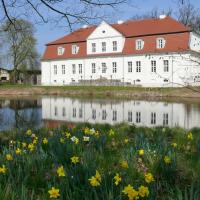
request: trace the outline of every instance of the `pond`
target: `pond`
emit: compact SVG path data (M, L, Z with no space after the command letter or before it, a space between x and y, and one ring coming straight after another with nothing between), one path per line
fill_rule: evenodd
M15 128L22 128L26 129L30 128L41 127L53 128L66 123L72 124L79 123L97 123L102 124L107 123L112 125L125 122L139 126L145 126L149 127L162 126L174 127L178 126L186 129L190 129L194 127L200 127L200 103L191 103L158 101L136 100L103 99L82 99L65 97L47 96L30 99L0 99L0 131L5 130L9 130Z

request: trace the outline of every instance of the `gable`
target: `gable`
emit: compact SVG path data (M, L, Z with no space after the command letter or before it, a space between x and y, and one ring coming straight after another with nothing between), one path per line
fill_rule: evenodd
M100 39L104 38L117 37L123 37L123 35L118 31L117 30L107 23L103 21L89 36L87 39L89 40L92 39Z

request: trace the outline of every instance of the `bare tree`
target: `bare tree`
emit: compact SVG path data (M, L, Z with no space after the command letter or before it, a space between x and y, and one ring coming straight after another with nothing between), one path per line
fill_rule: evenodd
M27 19L34 18L38 22L42 22L55 21L59 21L64 20L68 23L66 23L71 30L74 24L88 24L92 21L96 20L104 15L104 8L110 7L114 9L118 7L117 6L128 2L130 0L72 0L0 0L0 12L3 13L3 19L7 19L11 25L15 25L15 20L19 18Z

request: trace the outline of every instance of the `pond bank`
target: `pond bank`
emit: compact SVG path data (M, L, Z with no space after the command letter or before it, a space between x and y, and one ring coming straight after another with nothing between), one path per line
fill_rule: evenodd
M0 85L0 95L1 97L9 95L10 96L21 96L44 95L50 95L82 97L102 97L125 98L140 98L151 99L176 98L174 99L192 98L196 99L200 98L200 87L170 88L147 88L133 87L111 86L59 86L61 87L55 86L41 86L19 85Z

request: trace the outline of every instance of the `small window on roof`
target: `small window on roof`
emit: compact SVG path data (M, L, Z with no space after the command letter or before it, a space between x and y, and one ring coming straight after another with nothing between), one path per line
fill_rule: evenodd
M79 50L79 46L74 44L73 46L72 44L72 54L77 54Z
M61 46L60 45L57 49L57 54L59 55L63 55L65 50L65 48Z
M156 47L157 49L161 49L165 47L166 42L164 38L157 38L156 43Z
M137 39L135 42L136 50L140 50L143 49L144 45L144 41L141 39Z

